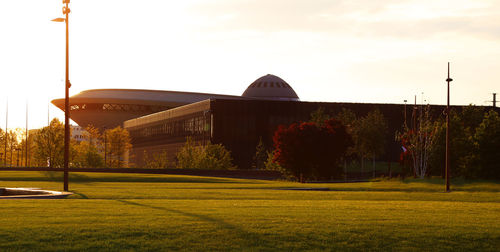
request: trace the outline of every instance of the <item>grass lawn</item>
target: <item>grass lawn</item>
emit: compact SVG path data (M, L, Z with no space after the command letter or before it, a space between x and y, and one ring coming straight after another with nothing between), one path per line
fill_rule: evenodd
M0 200L0 251L29 250L33 251L130 250L369 250L389 250L498 251L500 247L500 183L454 181L452 193L443 193L443 183L440 179L423 181L415 180L400 181L396 180L363 183L329 184L304 184L284 182L184 176L80 173L70 176L70 188L75 194L66 199L50 200ZM37 187L60 190L62 186L61 180L38 172L20 172L0 171L0 187ZM304 187L329 187L330 191L281 190L285 188L300 188Z

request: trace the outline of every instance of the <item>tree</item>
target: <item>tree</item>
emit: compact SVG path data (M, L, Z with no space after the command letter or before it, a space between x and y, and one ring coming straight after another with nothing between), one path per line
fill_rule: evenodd
M256 152L253 158L253 168L259 170L265 169L265 163L268 155L265 147L263 143L262 138L259 138L259 141L256 147Z
M450 150L450 170L453 176L457 176L460 175L469 177L467 169L470 167L470 156L474 151L473 140L471 131L464 128L463 117L459 114L452 111L450 114ZM435 134L433 143L429 149L429 163L428 174L435 175L441 175L444 179L445 173L446 138L446 121L442 119L434 122Z
M34 147L32 151L34 159L34 163L38 166L46 166L59 168L64 166L64 124L55 118L50 122L49 126L44 127L36 132L32 137L34 142Z
M430 106L426 106L425 109L420 109L420 119L417 124L416 128L412 129L405 127L403 133L397 133L396 139L400 141L403 146L407 151L409 157L410 157L414 171L414 176L424 178L428 173L428 161L431 154L431 150L436 138L436 128L430 117Z
M348 162L350 162L354 159L355 159L358 153L357 152L356 143L358 143L357 138L355 127L357 124L357 120L358 120L356 115L352 110L344 108L342 108L341 113L340 111L337 115L337 119L341 121L343 125L345 125L347 133L350 135L354 144L349 147L348 148L345 155L343 159L344 165L344 172L346 176L347 174L347 166Z
M340 121L333 119L329 119L324 122L324 126L321 127L312 122L294 123L287 127L281 125L275 133L273 138L275 150L274 155L274 161L289 172L294 176L302 181L302 178L311 179L324 179L339 178L342 172L338 165L339 160L345 153L347 149L351 144L351 139L344 126Z
M219 144L196 145L189 136L186 143L179 151L176 156L177 158L177 168L182 169L204 169L225 170L234 168L230 152L223 145Z
M264 165L266 170L281 171L279 172L285 173L286 171L277 163L274 160L275 151L274 150L272 151L268 151L267 153L267 157Z
M84 136L86 141L88 141L89 145L97 148L101 148L102 142L102 136L100 133L99 129L98 129L91 125L89 125L85 128L85 132Z
M72 141L71 143L73 152L71 156L72 158L71 165L74 167L99 167L97 168L104 167L104 156L102 143L101 136L99 130L91 125L90 125L85 128L84 139L83 141Z
M152 155L148 155L148 154L145 150L144 153L144 159L146 166L146 168L157 169L164 169L169 168L170 162L169 164L168 156L168 152L164 151L160 153L153 153Z
M331 118L326 112L325 114L325 109L322 107L318 107L316 110L311 113L311 118L310 122L312 122L320 126L323 126L324 122L329 119Z
M187 137L185 145L180 149L176 155L177 160L177 164L176 167L180 169L196 169L198 166L199 161L197 160L200 158L201 154L201 149L196 146L193 141L191 137Z
M385 153L385 149L387 137L388 128L386 120L380 110L376 109L367 114L366 116L357 120L356 125L354 129L356 137L356 145L359 152L361 158L371 157L373 162L373 174L375 177L375 159L376 157Z
M500 147L500 118L497 112L492 110L486 113L482 122L477 128L474 136L480 168L478 175L483 178L496 179L500 179L500 157L499 153Z
M132 146L130 143L130 136L128 131L118 126L118 127L111 129L106 130L104 134L106 138L106 153L108 160L109 167L121 168L127 165L126 156L130 150Z
M103 157L97 147L93 145L88 141L79 141L81 142L72 141L71 146L72 144L71 166L81 168L99 168L104 167L104 161Z
M478 150L475 144L475 134L476 130L483 120L485 115L484 108L471 105L463 108L459 114L452 110L450 114L450 171L452 176L461 176L467 178L473 178L478 176L479 164ZM435 126L435 139L430 149L429 160L429 168L428 173L432 175L441 175L444 179L445 171L446 131L446 121L442 118L434 122Z
M202 155L199 161L201 163L197 166L201 169L226 170L235 168L232 164L232 158L230 152L221 144L209 144L202 147L202 152L201 150Z

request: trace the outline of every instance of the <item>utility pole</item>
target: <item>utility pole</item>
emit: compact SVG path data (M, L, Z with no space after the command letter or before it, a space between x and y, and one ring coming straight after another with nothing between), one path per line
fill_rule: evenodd
M5 136L5 140L4 145L5 143L4 150L4 157L5 155L4 163L6 167L7 165L7 150L8 132L8 98L7 96L6 105L6 117Z
M405 98L404 103L404 124L406 130L407 127L407 111L406 107L407 101Z
M29 147L28 149L29 144L28 139L28 106L28 101L26 101L26 124L25 141L25 166L27 167L29 166L28 161L28 153Z
M65 127L64 150L64 191L68 191L68 187L69 153L70 136L69 119L70 115L69 96L69 89L71 85L69 79L69 31L68 27L69 23L69 16L70 10L69 6L70 0L62 0L64 5L62 11L66 18L58 18L51 20L57 22L65 22L66 30L66 57L65 80Z
M106 135L106 127L104 127L104 133L103 131L104 135L104 168L107 168L107 144L106 140L107 142Z
M445 167L445 173L446 187L445 191L448 192L450 191L450 183L449 179L450 175L449 158L449 153L450 149L449 142L449 124L450 104L450 82L454 80L450 78L450 64L448 61L448 76L446 80L447 84L447 97L446 118L446 146Z

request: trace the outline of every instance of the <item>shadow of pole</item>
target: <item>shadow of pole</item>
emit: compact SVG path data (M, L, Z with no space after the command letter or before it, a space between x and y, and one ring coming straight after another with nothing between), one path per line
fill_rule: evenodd
M251 232L246 231L241 228L237 226L224 221L220 219L215 218L200 214L191 213L174 209L164 207L154 206L134 202L121 199L117 199L116 201L129 205L139 206L172 213L181 215L197 219L215 224L222 228L229 230L231 233L235 234L248 243L247 246L250 247L261 246L267 248L271 248L277 245L274 244L270 244L268 240L266 240L259 234ZM258 241L257 245L254 241Z

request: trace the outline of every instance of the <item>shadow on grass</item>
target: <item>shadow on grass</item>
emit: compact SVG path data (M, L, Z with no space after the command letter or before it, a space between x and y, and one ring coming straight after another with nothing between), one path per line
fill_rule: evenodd
M74 190L72 190L70 191L76 195L80 196L82 199L88 199L88 196L82 193L78 192Z
M160 177L144 177L133 174L128 175L112 175L100 177L89 176L79 173L69 173L69 179L71 183L81 183L104 182L123 182L166 183L229 183L233 184L242 182L233 179L187 176L173 176L157 175ZM35 181L58 182L63 180L63 172L40 172L40 176L0 176L0 181ZM261 183L257 181L245 181L245 183L257 184Z
M238 226L232 224L220 219L201 214L191 213L184 211L163 207L144 204L139 203L121 199L115 200L124 204L142 207L168 212L188 217L207 222L212 223L216 225L220 228L226 229L228 232L237 236L242 240L247 242L246 247L255 247L255 243L259 243L259 245L266 248L270 248L274 247L265 237L259 234L251 232L244 230Z
M396 179L377 178L370 181L351 183L312 183L300 184L300 186L291 186L276 188L274 189L287 190L310 191L327 191L350 192L419 192L440 193L444 192L445 186L444 180L440 178L432 178L420 179L408 178L404 180ZM500 181L486 180L467 180L459 178L451 180L451 192L500 192Z

